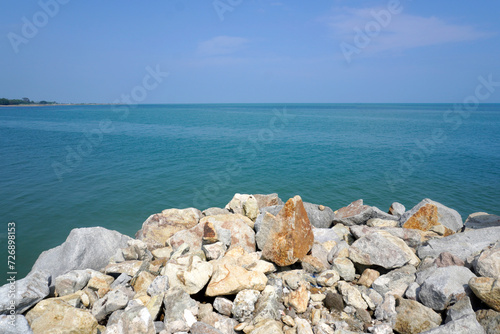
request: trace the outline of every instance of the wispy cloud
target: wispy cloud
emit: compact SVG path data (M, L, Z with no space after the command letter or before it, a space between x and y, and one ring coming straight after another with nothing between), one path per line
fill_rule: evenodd
M383 27L376 38L372 38L369 46L365 50L372 53L387 51L402 51L408 49L442 44L456 42L463 42L475 40L492 36L494 34L487 32L483 32L472 26L447 22L437 17L425 17L408 14L403 11L402 13L391 15L389 24ZM367 8L357 9L356 8L334 8L334 14L322 20L331 28L335 38L341 42L352 43L357 34L356 31L364 31L367 23L372 22L377 22L372 13L378 13L385 8Z
M205 56L216 56L227 55L232 54L239 51L243 49L247 46L249 41L247 39L240 37L222 36L218 36L209 40L199 43L198 48L198 54Z

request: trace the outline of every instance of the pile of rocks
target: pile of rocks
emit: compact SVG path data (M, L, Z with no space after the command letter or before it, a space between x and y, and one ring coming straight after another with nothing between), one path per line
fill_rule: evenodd
M408 211L400 203L394 203L386 213L359 200L334 212L328 207L304 202L298 195L283 203L277 195L235 195L225 208L210 208L202 212L197 209L168 209L148 217L134 239L100 227L75 229L62 245L42 253L28 276L16 282L15 311L10 303L8 284L0 288L0 333L103 333L107 334L158 333L228 334L233 333L270 334L427 333L500 333L500 217L483 213L471 214L465 223L456 211L429 199L424 200ZM17 327L10 325L13 318Z

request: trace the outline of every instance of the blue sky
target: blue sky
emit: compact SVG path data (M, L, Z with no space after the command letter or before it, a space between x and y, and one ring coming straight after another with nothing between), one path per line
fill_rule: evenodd
M451 2L394 0L388 1L373 1L319 0L315 1L237 0L153 0L142 2L125 0L87 1L65 0L42 0L38 1L3 1L0 13L0 97L42 99L64 102L113 102L128 94L143 92L140 103L297 103L316 102L320 103L421 102L461 102L473 93L479 82L477 77L491 75L494 81L500 81L500 2L493 0L477 2L459 0ZM143 79L149 74L147 67L170 73L144 91ZM500 86L488 99L482 102L500 103ZM37 31L28 30L32 23Z

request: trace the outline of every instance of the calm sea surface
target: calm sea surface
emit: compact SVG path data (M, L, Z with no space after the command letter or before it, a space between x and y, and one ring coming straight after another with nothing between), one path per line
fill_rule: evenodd
M235 193L278 193L284 201L297 193L306 201L327 205L335 210L359 198L386 211L394 200L410 208L427 197L458 210L464 219L472 212L483 211L500 215L500 104L485 104L466 112L461 106L441 104L199 104L195 105L143 105L134 107L88 106L61 106L0 108L0 189L1 245L0 286L4 283L7 270L7 222L14 221L17 227L16 265L19 279L25 275L41 252L63 243L72 228L102 226L133 236L147 217L166 208L195 206L202 210L212 206L224 206Z

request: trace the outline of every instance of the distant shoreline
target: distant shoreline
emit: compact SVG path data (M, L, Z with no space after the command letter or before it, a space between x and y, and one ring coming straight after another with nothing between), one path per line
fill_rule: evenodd
M57 104L28 104L8 105L0 105L0 107L37 107L56 106L78 106L99 105L119 105L121 104L111 103L63 103L59 103Z

